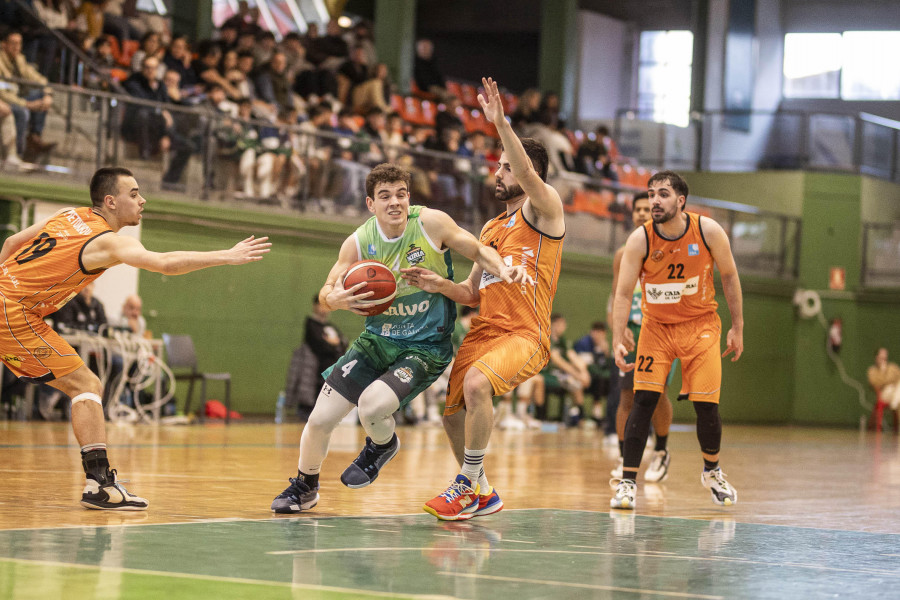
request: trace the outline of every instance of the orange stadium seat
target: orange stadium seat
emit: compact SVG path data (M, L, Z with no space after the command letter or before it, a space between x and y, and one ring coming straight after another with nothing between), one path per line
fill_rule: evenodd
M390 106L392 111L398 113L402 115L404 111L404 100L402 96L398 94L391 94L390 101Z
M117 60L119 64L126 67L130 67L132 58L140 47L140 42L137 40L124 40L121 45L121 50L120 55Z
M461 85L458 81L448 80L446 82L446 88L449 94L455 95L457 97L461 99L462 97L462 92Z
M121 56L121 50L120 46L119 41L115 36L111 35L106 35L107 38L110 44L111 48L111 52L113 57L117 63L121 64L120 58Z
M433 100L437 99L435 95L427 91L420 89L413 78L410 82L410 89L412 94L417 97L422 99Z
M127 79L130 75L129 71L119 68L111 68L110 71L110 77L116 81L121 83Z
M468 84L461 84L461 93L460 98L463 104L470 107L475 108L479 107L479 104L477 100L477 91L474 85Z
M424 125L435 125L435 117L437 110L436 104L428 100L421 100L421 113Z

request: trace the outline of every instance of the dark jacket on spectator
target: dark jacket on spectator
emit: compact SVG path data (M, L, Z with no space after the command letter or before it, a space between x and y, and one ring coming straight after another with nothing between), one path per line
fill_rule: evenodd
M433 58L427 60L416 56L414 63L414 80L419 89L426 91L432 86L445 87L445 78L442 72L438 68Z
M163 62L167 68L179 72L181 76L180 87L183 88L195 86L198 82L196 72L189 66L185 66L182 61L174 58L170 53L166 52L163 59Z

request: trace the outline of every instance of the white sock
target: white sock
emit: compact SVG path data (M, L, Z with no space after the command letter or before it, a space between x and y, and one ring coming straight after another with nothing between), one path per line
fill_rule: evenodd
M479 492L482 495L486 495L491 492L491 487L488 482L485 473L483 466L478 478Z
M468 478L474 484L478 482L483 472L483 462L486 450L476 450L465 448L464 460L461 471L461 474Z

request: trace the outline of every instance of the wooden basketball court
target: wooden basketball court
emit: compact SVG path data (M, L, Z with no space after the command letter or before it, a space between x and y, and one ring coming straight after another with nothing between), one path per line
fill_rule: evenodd
M645 597L650 598L803 598L832 596L896 598L900 580L900 454L896 436L827 429L725 426L721 466L740 493L736 507L716 507L700 483L701 461L692 427L676 427L670 437L672 467L665 483L640 485L636 513L609 510L609 476L618 449L603 446L600 432L589 430L494 432L486 463L489 478L506 503L501 513L464 522L442 523L420 510L423 503L444 489L457 470L440 427L399 428L402 450L371 487L353 491L339 484L339 474L357 454L365 436L360 427L339 426L322 473L319 507L297 516L274 516L268 506L295 473L301 424L213 424L179 427L109 426L110 458L131 491L151 501L147 512L123 513L84 510L77 502L83 480L76 442L67 423L0 422L0 453L4 485L0 497L0 598L96 597L111 598L370 598L374 597L529 598Z

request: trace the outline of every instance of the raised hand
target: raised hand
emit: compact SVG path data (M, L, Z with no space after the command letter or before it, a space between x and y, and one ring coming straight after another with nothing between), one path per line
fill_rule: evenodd
M264 254L269 252L272 244L268 241L269 237L256 238L252 235L237 244L229 250L231 260L228 263L236 265L261 260Z
M484 90L484 94L478 94L477 98L481 106L486 119L490 122L496 124L504 119L504 112L501 97L496 82L491 78L482 78Z

